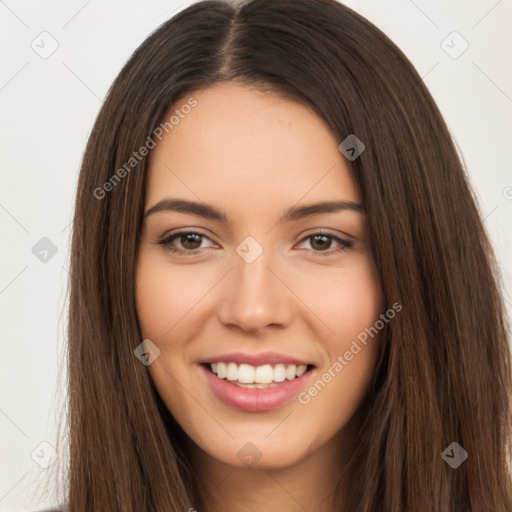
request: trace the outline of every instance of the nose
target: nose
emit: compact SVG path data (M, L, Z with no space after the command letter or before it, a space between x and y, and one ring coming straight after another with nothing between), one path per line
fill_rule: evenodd
M272 263L269 250L265 250L253 263L248 263L236 254L234 256L235 267L228 275L221 285L222 290L220 303L218 309L218 318L226 326L235 326L245 331L255 332L269 326L284 327L290 323L293 312L293 294L286 285L286 276Z

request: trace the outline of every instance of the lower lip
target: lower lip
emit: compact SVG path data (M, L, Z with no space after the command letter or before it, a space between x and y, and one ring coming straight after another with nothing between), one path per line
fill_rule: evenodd
M289 381L287 380L275 386L264 389L248 388L244 388L236 385L226 380L218 378L215 374L203 365L200 365L210 387L218 398L227 405L243 411L254 412L266 411L278 408L285 404L298 394L312 374L314 369L306 372L301 376Z

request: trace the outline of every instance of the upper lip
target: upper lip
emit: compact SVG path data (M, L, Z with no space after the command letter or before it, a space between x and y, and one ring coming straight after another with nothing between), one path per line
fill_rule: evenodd
M210 357L202 361L203 364L221 362L233 362L237 364L248 364L254 366L258 366L266 364L276 364L281 363L285 364L306 365L313 365L313 363L291 356L274 352L265 352L257 354L250 354L238 352L231 352L233 353L228 353Z

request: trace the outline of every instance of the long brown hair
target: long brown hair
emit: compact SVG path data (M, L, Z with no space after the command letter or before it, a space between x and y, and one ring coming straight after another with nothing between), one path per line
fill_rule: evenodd
M420 77L402 52L377 27L335 0L256 0L243 2L205 1L191 5L161 26L133 54L110 89L89 138L79 177L72 235L69 321L69 493L65 496L72 512L164 512L206 508L186 452L186 436L162 403L147 371L132 352L142 342L134 299L134 274L143 215L147 155L128 168L125 163L144 145L170 109L196 91L222 81L233 81L258 90L273 91L309 106L326 121L340 142L353 133L365 144L365 152L350 164L361 193L368 226L371 253L376 265L386 306L398 302L404 308L389 325L373 384L362 406L364 422L355 441L354 457L340 479L340 492L333 506L341 510L367 512L512 511L510 432L511 363L498 269L462 164L443 118ZM454 470L441 455L455 441L468 453L468 459Z

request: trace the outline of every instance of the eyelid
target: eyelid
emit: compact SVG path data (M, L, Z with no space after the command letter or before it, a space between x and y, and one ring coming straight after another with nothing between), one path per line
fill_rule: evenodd
M172 231L164 235L155 243L162 246L163 249L179 256L193 256L197 254L208 247L199 248L187 250L175 247L171 244L175 239L179 239L181 236L192 233L200 236L202 244L202 239L206 239L215 244L211 237L202 232L200 228L180 228L176 231ZM353 246L354 242L343 238L338 235L332 233L327 229L318 228L312 232L303 234L298 242L294 246L305 242L311 239L315 236L323 236L329 238L338 244L338 247L334 249L330 248L323 251L316 251L312 249L300 249L307 254L313 254L316 256L328 256L337 254L344 251L350 250ZM346 236L353 238L349 235Z
M316 235L323 235L330 236L334 238L343 239L344 236L347 242L354 241L354 243L357 239L356 237L345 232L328 228L313 228L312 231L307 231L303 234L301 234L301 242L305 238Z
M196 234L203 238L201 239L206 239L214 244L219 245L214 242L210 236L202 232L200 228L179 228L175 231L171 231L165 234L161 237L155 243L163 246L163 248L167 250L172 251L172 249L166 248L166 245L170 245L170 242L174 239L179 239L181 235L192 234ZM175 248L175 252L188 253L193 254L205 248L200 248L196 249L186 250Z
M315 251L311 249L305 249L304 251L309 254L313 253L314 255L327 256L336 254L342 251L345 251L350 249L354 246L354 242L350 240L345 239L338 235L333 233L326 229L317 229L312 232L306 234L302 236L297 245L311 239L315 236L324 236L329 238L333 240L338 244L338 248L334 249L331 248L324 251ZM351 239L350 235L346 235Z

